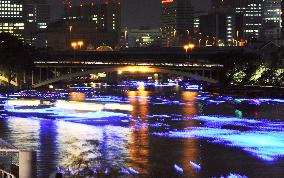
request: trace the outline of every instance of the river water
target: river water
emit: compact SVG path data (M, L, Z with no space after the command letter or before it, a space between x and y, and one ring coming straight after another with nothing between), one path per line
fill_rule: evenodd
M143 87L127 87L104 87L92 89L75 89L86 94L86 103L109 104L116 104L109 108L103 108L92 111L67 107L63 106L66 101L62 100L56 105L45 107L8 108L1 116L0 125L0 137L17 147L21 149L33 149L37 151L37 157L38 177L47 177L59 167L66 170L68 168L73 170L90 167L103 171L107 170L117 172L129 169L139 172L140 177L162 178L167 177L186 177L199 178L228 176L232 174L255 178L279 178L284 177L284 100L279 99L259 98L250 99L225 96L215 96L200 92L187 91L178 86L166 87L161 86L152 88ZM70 94L63 90L58 92L35 93L27 95L39 96L43 98L65 98ZM20 92L15 96L26 96L27 92Z

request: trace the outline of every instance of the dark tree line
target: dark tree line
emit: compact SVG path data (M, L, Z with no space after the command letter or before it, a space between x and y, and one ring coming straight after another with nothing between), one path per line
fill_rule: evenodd
M12 35L8 33L0 33L0 74L8 79L8 83L10 84L12 80L18 79L19 80L23 78L24 73L29 72L30 72L33 66L33 62L36 55L36 50L29 45L23 43L22 40L18 39L17 37Z
M240 51L233 51L226 53L220 53L212 56L211 61L216 63L220 63L224 65L224 69L222 77L222 81L227 85L231 84L242 85L263 85L284 86L284 67L283 63L284 55L284 49L280 48L275 54L272 54L273 58L268 61L260 55L255 52L248 52L244 50Z

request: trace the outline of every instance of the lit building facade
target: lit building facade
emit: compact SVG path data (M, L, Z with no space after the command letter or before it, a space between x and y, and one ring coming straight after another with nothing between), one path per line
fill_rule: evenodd
M162 41L162 45L163 47L184 46L182 45L189 43L192 38L193 33L194 29L194 11L191 2L191 0L162 0L161 3L162 3L161 14L161 21Z
M161 36L160 29L152 29L148 27L140 27L142 28L134 29L128 29L128 31L126 34L123 30L122 33L122 37L125 38L124 36L125 34L128 36L126 36L128 47L160 47L161 45Z
M39 31L46 28L48 24L49 20L49 6L44 0L40 1L26 0L22 1L18 0L7 0L3 1L0 1L0 32L7 32L12 34L18 37L26 43L31 45L35 45L40 43L44 43L44 39L41 40L41 42L37 41L39 38Z
M265 0L263 3L263 26L262 35L264 39L268 40L272 40L276 42L277 42L280 40L281 32L281 0Z
M263 20L263 0L212 0L212 9L218 10L219 9L226 9L236 14L236 31L238 34L238 36L247 40L250 40L259 38L261 32Z
M284 1L281 1L281 21L282 19L281 28L281 38L282 46L284 46L284 27L283 29L284 25Z
M50 21L50 7L45 0L39 0L37 1L33 0L24 0L23 3L25 25L25 29L24 38L26 43L39 47L43 47L46 46L46 40L42 32L45 28L46 29Z
M102 3L94 3L75 5L67 4L65 5L64 14L64 19L67 20L79 20L92 21L98 27L96 27L98 31L109 31L107 32L113 31L117 31L117 32L121 30L121 6L119 2L104 2Z
M200 25L200 16L209 14L207 12L199 11L195 11L194 14L194 34L198 34L200 31L200 27L199 29Z
M62 20L49 25L45 33L47 37L47 42L48 46L56 50L69 50L73 49L72 43L80 41L84 44L80 48L80 50L93 50L101 46L108 46L114 49L118 49L120 45L121 25L121 6L119 2L109 1L105 1L94 3L77 4L73 4L69 2L65 2L64 15Z
M25 25L23 17L23 6L21 2L22 1L10 0L1 1L3 0L0 1L0 32L5 32L10 33L22 39L24 34Z
M232 46L236 43L234 41L236 38L235 23L236 17L235 19L235 14L222 12L212 12L214 13L210 13L207 15L203 15L199 17L200 21L200 32L204 38L202 41L203 41L202 45L207 46L222 46L226 45L228 46Z

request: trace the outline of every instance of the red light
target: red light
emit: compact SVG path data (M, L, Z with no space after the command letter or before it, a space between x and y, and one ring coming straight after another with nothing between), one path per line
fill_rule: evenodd
M162 0L162 4L172 3L174 0Z

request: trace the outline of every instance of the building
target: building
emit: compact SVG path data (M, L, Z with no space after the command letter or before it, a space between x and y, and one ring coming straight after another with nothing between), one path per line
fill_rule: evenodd
M236 20L235 24L236 26L236 30L238 38L243 38L247 40L251 40L256 39L260 37L260 32L262 28L263 18L263 0L212 0L212 9L216 10L221 9L226 9L236 14Z
M281 28L281 36L282 46L284 46L284 12L283 14L284 10L284 1L281 1L281 21L282 19Z
M111 3L106 1L101 3L92 3L75 5L69 3L65 3L64 16L62 20L49 25L45 33L47 37L47 46L56 50L69 50L74 48L73 44L79 41L83 43L83 45L80 45L80 50L93 50L100 46L108 46L112 48L119 48L119 43L121 31L121 7L119 2L113 2Z
M0 1L0 32L5 32L10 33L20 38L21 39L23 39L24 34L25 24L23 12L23 3L22 5L21 1L15 0L6 0L4 1Z
M119 2L115 3L115 2L112 3L108 2L105 2L101 3L94 3L75 5L66 4L64 10L64 19L67 20L80 20L91 21L96 24L97 27L96 27L98 31L102 31L107 32L113 31L120 32L121 28L121 6Z
M42 31L47 28L47 27L50 22L50 8L48 4L45 0L24 0L23 3L25 26L25 31L24 36L25 42L31 45L39 47L43 47L47 46L45 37L43 35Z
M209 46L222 46L226 45L229 46L233 46L235 43L236 36L235 27L235 14L231 13L223 12L212 12L207 15L202 15L199 17L200 21L200 32L204 38L203 39L202 45Z
M195 11L194 14L194 34L198 34L200 31L200 16L209 14L207 12L199 11Z
M45 32L48 47L59 51L75 49L78 50L94 50L100 46L109 46L112 48L116 48L119 44L117 33L109 32L100 32L96 30L97 25L90 21L86 21L82 20L70 21L62 20L50 24L47 28ZM74 46L73 47L73 43L77 43L80 42L82 43Z
M21 39L26 43L33 45L44 43L45 39L41 39L41 42L37 41L39 36L38 33L43 29L47 27L49 20L49 5L44 1L38 1L26 0L22 1L18 0L9 0L5 1L0 1L0 32L7 32L19 37Z
M129 47L161 47L161 36L160 29L152 29L149 27L139 27L141 28L133 29L128 29L128 30L127 34L123 29L122 34L122 38L125 38L125 34L126 34L127 45Z
M192 38L193 33L194 29L194 11L191 2L191 0L161 0L162 5L161 6L161 20L162 42L162 46L165 47L182 46L190 41Z
M265 40L271 40L277 42L275 43L279 43L280 42L281 30L281 0L265 0L263 3L263 21L262 34L262 38Z

